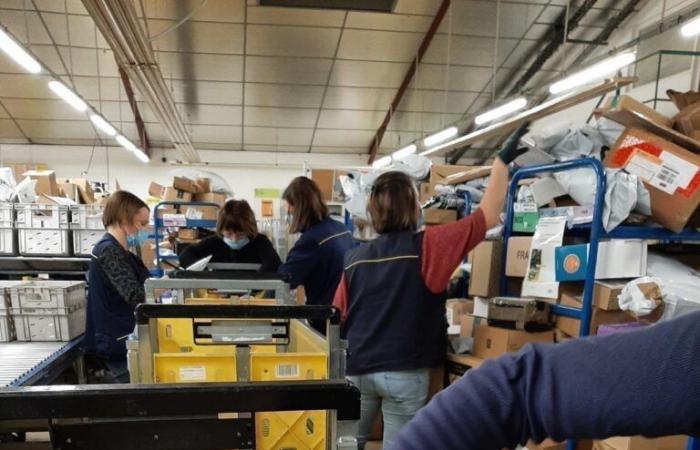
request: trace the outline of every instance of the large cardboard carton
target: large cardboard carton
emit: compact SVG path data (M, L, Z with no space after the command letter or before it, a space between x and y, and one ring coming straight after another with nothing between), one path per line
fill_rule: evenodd
M78 186L72 183L66 182L62 182L57 184L59 184L59 188L61 195L70 199L77 203L81 202L80 201L80 195L79 191Z
M149 186L148 192L151 197L159 198L160 200L163 191L163 187L162 185L155 182L151 182Z
M427 183L421 183L419 187L419 200L421 204L425 203L433 197L434 193L434 185Z
M480 358L494 358L506 353L516 352L528 343L533 342L545 342L549 343L554 342L554 334L552 331L536 333L530 333L523 331L500 328L483 325L478 325L475 330L473 354Z
M430 208L423 210L423 214L424 220L426 225L435 225L454 222L457 220L457 210L450 210Z
M618 297L622 290L629 280L607 280L605 281L596 281L593 294L594 302L595 306L603 310L610 311L619 311Z
M443 165L433 164L431 167L430 176L429 180L431 185L442 184L449 184L446 182L446 178L452 175L468 172L474 169L480 168L483 166L471 166L449 165Z
M490 166L482 166L480 167L476 167L466 170L454 173L444 178L443 183L450 185L455 185L465 183L469 181L477 179L486 177L490 175L492 167Z
M594 449L599 450L682 450L686 448L688 437L677 435L672 436L650 439L641 436L625 437L615 437L600 441L595 441Z
M80 198L81 203L86 204L94 204L96 201L95 194L90 183L87 179L81 178L70 178L69 182L78 186Z
M12 169L16 182L19 183L22 179L26 177L25 173L32 170L35 170L36 167L32 164L7 164L6 166Z
M620 137L604 161L606 167L623 168L627 171L638 175L644 182L650 193L651 200L652 216L656 222L675 232L681 232L700 203L700 156L642 129L628 128Z
M31 170L23 174L24 176L36 181L35 191L37 195L59 196L60 194L59 188L56 179L55 172L50 170L43 171Z
M191 202L192 198L192 193L180 191L172 187L164 187L161 192L161 199L165 201L182 202Z
M593 307L591 318L591 322L589 330L589 335L596 335L600 325L607 324L618 324L636 321L630 315L623 311L608 311ZM569 336L580 337L580 321L569 317L559 316L556 320L556 327ZM565 306L580 308L582 307L581 295L562 294L560 303Z
M640 114L652 122L665 127L672 127L672 120L668 117L660 113L648 106L627 95L622 96L618 97L613 96L609 98L604 108L609 109L613 108L623 110L629 111Z
M195 202L214 203L223 206L226 201L226 195L217 193L201 193L199 194L194 194L193 198Z
M470 338L474 336L474 331L477 326L485 322L486 321L482 318L471 315L463 315L460 322L460 337L468 337Z
M220 209L212 206L185 206L183 212L188 219L193 220L199 220L216 221L218 218L219 210Z
M198 185L195 181L185 177L179 177L177 176L173 178L172 188L173 187L178 190L195 194L199 193L203 193L202 186Z
M474 303L472 300L464 299L449 299L446 303L446 313L448 325L452 326L461 324L461 320L463 316L473 313L474 307Z
M499 291L500 274L502 257L502 241L483 241L475 247L469 255L469 260L471 264L471 273L469 279L469 295L481 297L493 297L498 295Z
M532 239L531 237L511 237L508 241L507 247L506 270L505 275L511 277L525 277L527 273L527 267L529 259L529 255Z
M333 169L313 169L311 175L312 180L317 184L321 191L324 201L329 202L336 201L337 194L335 191L336 182L339 176L347 174L347 172Z

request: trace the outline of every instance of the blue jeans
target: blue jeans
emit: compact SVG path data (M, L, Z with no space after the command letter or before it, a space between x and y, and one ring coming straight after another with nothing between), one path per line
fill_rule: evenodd
M383 372L347 377L351 382L357 386L361 393L361 416L359 424L358 441L358 450L363 450L371 432L373 422L381 410L384 422L383 441L383 448L387 448L404 425L412 419L416 412L426 404L429 388L430 374L429 369L418 369L419 370Z

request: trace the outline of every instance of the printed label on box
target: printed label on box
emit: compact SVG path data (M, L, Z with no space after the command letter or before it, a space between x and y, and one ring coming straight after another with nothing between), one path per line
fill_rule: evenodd
M187 219L185 215L181 214L163 214L163 226L168 227L187 227Z
M625 166L625 170L630 173L636 175L644 180L650 183L661 169L661 163L660 159L652 155L639 151L635 151Z
M206 368L203 366L191 366L187 367L181 367L179 370L179 375L180 381L187 382L193 382L206 381Z
M299 364L278 364L276 367L276 378L295 378L299 376Z

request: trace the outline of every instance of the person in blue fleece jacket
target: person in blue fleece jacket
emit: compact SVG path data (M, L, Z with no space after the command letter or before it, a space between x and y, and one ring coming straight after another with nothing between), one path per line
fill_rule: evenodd
M404 427L388 450L424 450L428 449L497 450L523 445L530 439L538 443L548 437L556 441L591 438L602 439L613 436L643 435L649 437L680 434L700 435L700 311L634 332L576 340L556 345L529 345L517 354L487 361L478 369L468 371L464 377L439 394Z

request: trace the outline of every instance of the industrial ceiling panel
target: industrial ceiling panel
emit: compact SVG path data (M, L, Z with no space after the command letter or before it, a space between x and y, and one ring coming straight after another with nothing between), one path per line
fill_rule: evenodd
M97 31L96 26L92 18L87 16L68 15L69 30L70 34L69 35L71 45L76 46L88 47L109 48L99 32ZM64 20L65 15L60 18ZM53 28L50 28L53 32Z
M310 57L321 57L332 58L335 52L340 34L340 30L335 28L323 28L253 25L248 25L247 53L253 55L289 56Z
M53 95L48 86L48 78L41 76L18 74L2 74L0 77L0 98L49 98Z
M326 93L323 107L326 108L356 110L368 110L385 111L395 95L395 89L391 88L368 88L346 87L329 87Z
M396 0L258 0L261 6L280 6L306 8L322 8L349 10L347 9L365 10L388 13L392 11Z
M243 84L238 82L206 81L195 81L170 80L166 82L168 86L175 102L194 104L200 103L205 104L242 105L243 88Z
M107 75L114 76L119 72L111 50L97 50L93 48L67 47L59 47L61 53L70 73L77 75L90 76Z
M488 85L492 72L491 68L470 68L450 66L449 71L445 65L423 64L417 72L417 88L423 89L445 90L445 88L456 91L466 91L471 92L478 91Z
M304 151L308 150L308 146L310 145L313 132L313 128L297 128L293 129L287 128L276 128L246 127L245 134L245 144L284 145L305 146L307 148Z
M9 98L3 99L3 103L11 116L17 119L44 119L73 120L77 121L86 119L86 114L75 110L61 99L50 100L36 99L14 99Z
M405 146L411 143L420 138L423 134L416 132L410 132L404 131L400 132L394 131L387 131L382 142L382 147L390 150L394 150L401 147Z
M10 117L7 112L3 105L0 102L0 119L10 119Z
M308 150L308 146L281 145L257 144L246 144L246 151L267 152L294 153L306 153ZM272 156L269 162L269 165L275 165L278 163Z
M226 151L241 151L240 143L210 143L196 142L196 150L205 150Z
M67 12L70 14L88 15L88 14L83 5L81 0L64 0L67 6ZM52 3L56 3L56 0L43 0L46 1L51 1Z
M314 128L317 116L317 111L313 109L294 109L280 108L258 107L246 107L244 117L245 125L254 126L287 127Z
M254 82L265 83L297 84L314 85L325 85L328 77L328 73L332 63L331 59L290 58L267 57L254 57L248 56L246 59L246 80Z
M238 147L240 146L241 138L241 127L229 126L194 125L189 125L188 128L196 147L198 142L207 143L223 143L234 144Z
M322 110L319 120L318 128L342 129L363 130L376 130L380 125L385 116L385 112L380 112L341 110Z
M170 79L200 81L230 81L237 82L242 81L242 77L243 57L236 55L223 55L196 53L160 52L156 52L156 59L158 62L163 76L166 80Z
M402 31L424 33L428 30L433 19L428 16L418 16L394 14L381 14L350 11L347 16L346 29L363 29L393 31Z
M88 139L95 136L95 132L88 120L72 121L38 120L17 120L18 124L31 140L42 138L48 140L55 138L63 138L67 139L76 138L81 138Z
M424 113L402 112L397 112L389 125L389 129L393 130L408 131L420 131L429 132L436 129L443 128L454 121L459 119L462 115L456 114Z
M448 91L433 91L409 89L405 95L397 110L402 111L417 111L453 113L463 113L466 107L478 94L472 93Z
M246 83L246 91L245 102L246 106L298 107L309 108L319 108L322 97L324 92L324 88L320 86L299 86Z
M242 108L238 106L210 105L196 104L178 104L177 107L184 122L189 124L204 125L241 125L242 121Z
M434 15L438 8L442 0L398 0L394 10L395 13L421 15Z
M372 62L364 61L352 61L340 60L336 62L331 79L331 85L338 86L373 87L379 87L398 88L402 81L409 64L405 63Z
M190 21L181 25L174 31L165 34L151 43L155 50L162 51L196 52L218 54L242 54L244 39L243 32L244 26L240 24L213 22L204 22ZM156 20L150 19L149 24L151 35L155 36L176 24L176 21Z
M346 59L391 62L411 62L415 57L415 52L424 36L419 33L355 30L348 30L344 31L337 58Z
M366 155L367 151L367 145L360 147L339 146L341 147L317 146L312 147L311 153L336 154L347 154Z
M447 64L447 57L448 49L450 55L449 64L480 67L492 67L495 42L494 38L437 35L426 54L424 60L425 63L441 64ZM514 39L499 39L498 44L498 66L502 65L505 59L513 48L518 44L518 40ZM504 65L509 68L509 63Z
M357 147L368 146L374 136L374 131L348 130L333 130L319 129L315 132L313 144L315 146Z
M208 0L204 6L200 8L203 0L148 0L144 2L147 17L157 19L179 20L185 17L193 11L195 12L191 20L198 21L228 22L233 23L243 23L244 19L244 12L245 0ZM140 7L136 7L137 11L141 12Z
M248 8L247 23L252 24L296 25L304 26L325 27L341 27L343 23L345 12L336 10L305 9L278 7L264 7L252 6Z
M16 10L2 9L2 3L0 3L0 11L2 19L2 24L18 39L23 42L27 42L31 39L32 44L50 44L51 41L43 26L37 13L32 11L25 12L21 10Z

